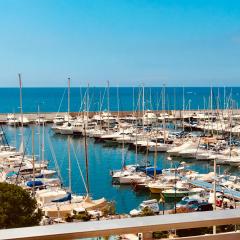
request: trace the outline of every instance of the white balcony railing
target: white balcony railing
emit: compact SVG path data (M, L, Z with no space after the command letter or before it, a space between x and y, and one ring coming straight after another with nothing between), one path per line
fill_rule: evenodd
M59 224L53 225L32 227L0 230L0 239L35 239L39 240L62 239L68 239L85 238L106 236L133 233L143 233L143 236L155 231L165 231L175 229L186 229L202 227L218 226L219 225L240 224L240 209L234 209L230 210L222 210L210 212L200 212L177 214L152 216L150 217L141 217L112 220L97 221L73 223ZM181 238L182 239L207 239L216 240L240 239L240 232L232 232L230 233L212 235L207 235L195 237Z

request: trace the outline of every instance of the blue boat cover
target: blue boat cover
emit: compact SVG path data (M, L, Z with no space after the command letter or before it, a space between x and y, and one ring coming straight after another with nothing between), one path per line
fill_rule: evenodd
M145 171L148 176L153 176L154 174L154 167L148 167L144 169L146 170ZM158 168L156 168L156 174L162 174L162 169Z
M35 178L43 178L45 176L42 174L38 174L40 175L35 176Z
M53 200L50 202L61 202L70 201L71 199L71 193L69 192L67 192L66 196L63 197L58 199Z
M136 171L139 172L146 172L146 168L151 167L148 163L147 167L146 165L142 166L144 165L138 166L136 167Z
M43 184L41 181L37 180L35 181L28 181L27 184L28 187L31 187L36 186L34 187L38 186L42 186Z

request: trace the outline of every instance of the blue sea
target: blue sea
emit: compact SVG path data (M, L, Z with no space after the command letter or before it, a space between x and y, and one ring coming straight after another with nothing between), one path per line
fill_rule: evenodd
M67 88L23 88L23 110L25 113L36 112L39 106L41 112L67 112L67 105L68 93ZM187 87L183 88L177 87L165 87L165 110L178 109L183 109L183 101L185 109L202 109L210 108L210 101L211 89L208 87ZM70 111L75 112L82 111L84 107L84 103L87 95L89 96L89 111L93 111L106 110L108 105L108 88L96 87L98 88L70 88ZM112 86L109 90L109 105L111 111L130 111L142 108L142 94L142 87L137 88L125 87L116 88ZM238 87L218 88L214 87L212 90L212 108L223 108L229 106L230 102L234 102L234 107L237 107L240 100L240 88ZM19 112L19 88L0 88L0 113ZM145 109L156 110L160 110L163 108L162 97L163 88L159 87L144 87Z
M90 191L93 198L99 198L103 197L116 203L116 208L118 213L128 213L131 209L135 208L144 200L152 198L159 198L159 196L152 195L148 192L135 192L131 186L113 186L111 182L110 170L115 169L120 169L122 162L122 150L121 146L116 147L110 146L104 143L95 143L93 139L88 139L89 153L89 165ZM23 88L23 108L24 112L36 112L39 104L41 112L62 111L67 111L67 89L61 88ZM49 160L49 167L53 169L56 168L53 155L50 149L50 145L52 144L65 188L69 185L68 176L67 137L54 134L51 130L51 125L47 125L45 129L45 158ZM72 189L74 193L85 194L84 184L80 172L82 171L85 178L84 142L82 138L75 137L71 137L71 165ZM110 88L110 109L114 111L118 109L118 101L120 110L131 110L137 107L138 96L142 89L134 88ZM19 112L19 89L11 88L0 89L0 112ZM203 108L205 103L205 107L210 95L210 88L184 88L185 103L191 102L191 109ZM102 110L107 109L107 89L103 88L89 88L90 111L94 111L99 110L99 102L102 102ZM166 109L173 109L175 104L176 109L182 109L183 95L183 88L166 88ZM145 98L146 108L151 109L162 109L161 96L162 88L145 88ZM71 88L71 111L77 111L81 110L82 100L87 88ZM2 126L5 132L9 143L19 148L20 143L20 134L19 130L9 126ZM201 173L206 173L213 170L212 166L208 163L204 162L197 162L191 159L187 161L187 168L195 170ZM172 162L168 161L166 154L159 153L157 157L157 165L161 168L168 168L184 159L176 159ZM233 99L237 104L240 99L238 93L240 88L227 88L225 94L226 98L225 103L227 106L228 99ZM213 88L213 104L215 108L217 96L220 98L219 105L223 108L224 98L224 88ZM31 154L31 127L24 127L25 141L28 154ZM124 152L127 164L135 163L135 153L126 146ZM39 129L35 126L35 154L41 156L38 133ZM139 163L147 158L153 163L153 154L146 155L139 152L138 159ZM220 172L228 171L237 174L238 170L225 167L221 167ZM174 203L166 203L166 208L171 208ZM61 98L63 103L60 108Z

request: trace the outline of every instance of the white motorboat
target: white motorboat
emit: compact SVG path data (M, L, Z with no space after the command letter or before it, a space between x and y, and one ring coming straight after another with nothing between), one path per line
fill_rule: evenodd
M160 208L159 207L157 199L150 199L152 200L148 200L144 201L140 204L138 209L134 209L130 211L130 215L133 216L137 216L141 214L146 208L150 210L154 213L156 214L159 213Z
M153 142L151 142L148 146L149 153L150 152L156 152L154 151L161 152L165 152L167 151L174 146L173 144L161 143L157 143L157 144Z
M62 125L65 121L63 116L58 115L57 114L53 120L53 123L58 126L58 125Z
M119 183L122 184L142 184L146 182L146 181L151 179L150 177L146 176L147 175L141 172L137 172L126 176L121 176L119 179Z
M61 126L58 127L58 129L62 135L72 135L73 133L73 126L68 122L65 123Z
M175 156L179 156L181 151L188 149L193 146L193 142L191 141L187 141L189 142L186 142L179 146L174 146L176 147L171 148L166 152L170 154L168 155Z
M151 125L156 123L158 119L155 113L151 111L148 110L144 113L143 118L143 125Z

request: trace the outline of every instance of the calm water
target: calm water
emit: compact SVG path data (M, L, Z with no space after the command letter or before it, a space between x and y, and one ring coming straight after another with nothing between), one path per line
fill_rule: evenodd
M40 111L47 112L67 111L67 88L23 88L23 108L24 112L36 112L39 104ZM142 96L142 88L134 88L127 87L123 88L110 88L109 92L110 108L112 110L117 111L119 105L119 110L128 110L137 109L142 100L139 100L139 96ZM210 97L210 88L204 87L200 88L196 87L184 87L185 109L200 109L209 107ZM0 88L0 112L19 112L19 88ZM226 89L224 94L224 88L213 88L213 108L219 107L224 108L224 96L225 94L225 107L229 106L229 100L233 99L236 108L240 100L239 91L240 93L240 87L234 87ZM89 88L89 99L90 111L98 111L107 109L107 88ZM183 88L176 88L170 87L165 89L165 109L183 109ZM162 109L162 94L162 88L158 87L149 88L145 87L145 103L146 109ZM86 88L71 88L71 111L77 112L83 109L83 99L86 94Z
M128 212L137 206L143 200L159 196L151 196L147 193L134 192L131 187L125 186L112 186L110 174L110 169L120 169L122 160L122 151L121 147L111 147L101 143L94 143L94 140L89 139L89 157L90 189L91 193L94 198L99 198L103 196L109 200L115 200L118 212ZM23 108L24 112L36 112L38 104L40 107L40 111L45 112L67 111L67 89L63 88L23 88ZM68 187L68 168L67 145L67 137L53 134L48 125L45 130L45 156L50 162L50 168L55 168L54 159L50 150L49 139L52 143L61 173L64 185ZM85 178L85 168L83 139L79 138L71 138L72 188L73 192L80 194L85 194L84 185L82 179L74 153L75 152L82 172ZM119 105L119 110L130 110L138 108L138 104L142 89L138 88L110 88L110 109L116 111ZM208 105L210 93L210 88L184 88L185 104L185 109L189 109L189 104L191 109L206 108ZM19 89L15 88L0 88L0 112L19 112ZM224 101L224 88L213 88L213 107L218 105L222 108L228 105L229 99L234 99L236 107L240 99L239 92L240 88L226 88L225 97ZM90 88L89 93L90 111L95 111L107 109L107 92L106 88ZM183 103L183 88L166 88L166 109L182 109ZM162 109L161 94L162 88L145 88L145 104L147 109ZM71 88L71 111L78 111L83 109L83 99L86 92L86 88ZM10 144L19 146L19 131L11 127L3 126ZM205 162L198 162L197 165L194 161L188 160L188 168L196 170L202 173L212 170L212 166ZM167 168L172 165L166 158L166 154L158 154L158 167L163 168ZM31 153L31 128L25 128L25 140L29 154ZM127 164L135 163L135 153L125 148L125 155ZM38 130L36 127L35 132L35 153L39 154ZM138 154L138 161L146 159L145 154ZM148 159L153 162L153 154L149 154ZM228 170L222 167L221 171ZM169 203L167 207L172 206Z
M151 198L157 198L160 196L151 196L150 193L138 192L133 191L130 186L112 186L110 172L111 169L120 169L122 160L122 151L121 146L117 147L110 147L102 143L94 143L94 140L88 138L89 150L89 161L90 183L90 187L91 195L95 198L105 197L109 200L114 200L116 203L117 211L120 213L128 212L132 209L137 207L141 201ZM45 156L50 162L50 168L55 168L54 159L50 150L49 139L53 146L57 161L60 168L64 186L68 186L68 165L67 142L67 136L54 135L50 129L50 125L45 128ZM75 151L83 175L85 176L84 143L82 138L75 138L71 138L71 148L72 180L72 191L79 194L85 194L85 189L74 153ZM3 126L10 144L19 147L19 142L20 138L19 129L16 131L13 127ZM198 162L197 165L194 161L188 160L187 163L188 168L199 171L201 173L206 173L212 169L212 166L205 162ZM158 153L157 167L163 168L167 168L171 166L171 162L165 159L167 155ZM31 138L31 128L29 127L24 128L25 134L25 140L27 148L29 154L31 154L31 147L32 143ZM134 151L128 150L126 147L125 152L126 160L127 164L135 163L135 156ZM38 128L35 128L35 154L39 154ZM146 159L145 154L139 154L138 157L139 161ZM149 154L148 158L153 164L153 154ZM231 169L221 167L221 172L228 170L235 172ZM165 204L168 208L172 206L172 204ZM177 163L183 159L178 159L179 160L173 163Z

